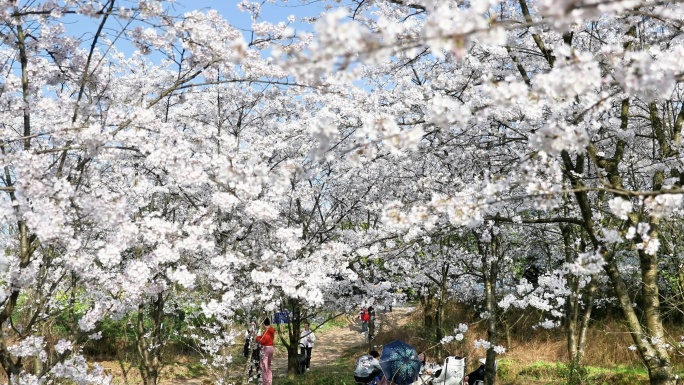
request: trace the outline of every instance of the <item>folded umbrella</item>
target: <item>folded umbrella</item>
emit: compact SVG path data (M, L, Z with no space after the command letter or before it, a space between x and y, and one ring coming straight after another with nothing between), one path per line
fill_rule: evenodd
M384 374L389 382L396 385L408 385L416 381L420 374L421 364L416 351L413 347L400 340L396 340L383 347L382 353L379 361Z

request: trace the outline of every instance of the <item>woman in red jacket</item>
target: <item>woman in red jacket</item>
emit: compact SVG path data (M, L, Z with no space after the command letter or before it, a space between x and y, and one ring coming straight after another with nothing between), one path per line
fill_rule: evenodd
M260 343L261 349L260 365L262 377L263 385L272 385L272 377L271 364L274 350L273 343L274 345L275 329L270 324L270 320L268 317L264 319L263 324L265 328L264 332L260 335L256 337L256 341Z

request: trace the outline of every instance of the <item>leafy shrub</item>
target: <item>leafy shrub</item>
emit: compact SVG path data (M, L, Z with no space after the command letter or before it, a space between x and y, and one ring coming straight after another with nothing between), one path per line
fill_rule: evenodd
M588 371L586 367L582 365L580 361L575 359L568 365L559 365L558 367L559 371L558 375L565 380L565 384L570 385L583 385L587 383L588 379Z

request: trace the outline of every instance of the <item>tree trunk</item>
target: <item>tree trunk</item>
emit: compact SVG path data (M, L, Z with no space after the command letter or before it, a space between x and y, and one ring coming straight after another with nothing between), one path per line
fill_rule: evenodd
M17 16L16 41L21 69L22 99L24 104L28 106L30 96L28 74L28 57L25 42L27 37L21 24L21 20ZM35 249L32 245L35 236L31 235L24 219L17 220L19 248L19 272L23 271L31 262L31 258ZM18 375L23 367L22 356L14 359L7 349L6 335L0 335L0 364L10 380L13 375ZM9 287L11 294L6 299L0 312L0 325L5 325L6 321L13 316L20 293L20 289L13 287ZM23 108L23 127L24 139L23 148L27 151L31 149L31 117L29 108ZM14 186L13 173L9 166L5 166L4 171L5 184L9 187ZM17 200L14 192L10 190L9 195L11 201L15 202ZM14 210L18 218L22 218L17 205ZM6 152L3 147L2 153Z
M485 385L494 385L496 382L496 354L494 347L498 345L498 307L496 293L496 285L498 278L499 245L499 236L492 234L492 241L490 245L490 252L488 256L486 252L483 257L485 292L485 307L488 314L487 323L487 331L490 348L487 350L485 368Z
M281 335L281 340L286 348L288 356L287 362L288 362L287 372L288 378L292 379L295 377L299 354L299 340L302 321L301 305L299 301L295 299L290 298L286 301L288 310L291 314L287 327L287 341L283 340Z
M485 310L488 314L486 321L489 346L486 353L485 374L485 385L494 385L496 381L496 353L495 348L498 344L498 307L496 289L499 271L499 263L502 259L501 239L500 235L494 233L493 229L489 229L491 238L490 242L478 242L478 250L481 257L482 264L482 268L481 272L484 280Z
M288 359L287 360L288 364L287 369L288 378L293 379L295 374L296 374L296 370L298 363L299 349L298 344L290 344L287 348Z
M367 343L367 351L371 351L373 347L373 338L376 332L375 326L375 315L371 314L368 322Z
M423 313L423 325L426 329L430 329L434 327L433 300L433 296L429 293L420 293L419 299Z
M586 335L593 306L593 302L596 285L596 279L592 276L590 281L584 289L580 289L580 282L579 277L572 275L567 275L567 283L570 293L565 308L565 327L568 358L571 369L569 380L572 384L575 378L574 371L582 365L586 340ZM561 229L564 243L565 261L569 264L573 263L575 259L575 254L573 250L574 239L571 225L561 225ZM583 241L580 247L582 252L586 252L586 245ZM585 303L584 307L580 304Z
M145 325L145 304L140 304L138 309L137 328L136 336L139 359L140 360L139 369L145 385L156 385L158 381L160 366L161 368L161 349L163 345L162 330L164 312L163 310L165 301L162 293L159 293L150 305L152 326L152 330L148 331Z
M604 269L612 284L615 295L618 300L618 304L624 315L626 324L640 357L649 371L650 383L654 385L675 384L676 382L669 355L665 346L660 308L657 280L658 255L648 255L643 250L639 250L640 268L642 276L641 289L643 318L638 316L633 306L626 283L619 269L613 253L600 240L595 231L593 213L588 195L584 188L584 183L575 175L571 171L582 174L583 160L578 156L576 166L567 152L563 152L562 156L567 175L571 181L582 217L582 226L590 240L594 249L600 251L605 262ZM649 234L652 239L657 238L657 223L653 219L650 223L653 230ZM660 176L655 173L653 186L655 190L658 185ZM635 224L641 221L634 213L634 218L630 218L631 222Z
M448 294L447 289L449 265L446 263L442 265L441 272L441 276L439 292L436 299L434 321L435 340L438 344L436 350L436 354L441 360L443 351L442 344L439 343L444 336L444 329L443 325L444 319L444 308Z
M504 335L506 346L508 350L512 349L512 341L511 330L510 324L508 318L504 315L501 316L500 324L503 329L505 335Z

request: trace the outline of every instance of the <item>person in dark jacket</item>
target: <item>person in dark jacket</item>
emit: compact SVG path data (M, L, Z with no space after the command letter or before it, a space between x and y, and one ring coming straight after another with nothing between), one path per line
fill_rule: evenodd
M484 381L485 373L485 366L486 360L483 358L479 360L480 366L474 371L468 374L465 378L467 381L468 385L474 385L479 381Z

